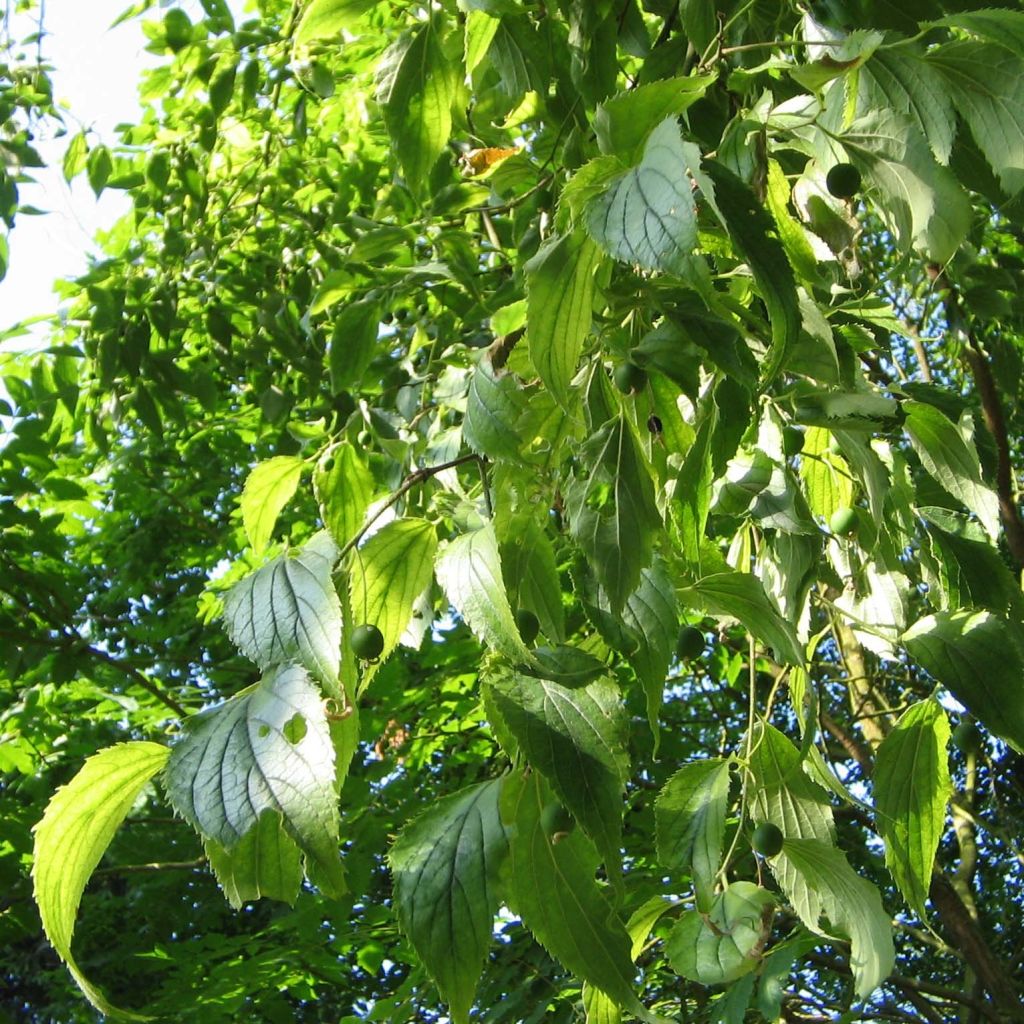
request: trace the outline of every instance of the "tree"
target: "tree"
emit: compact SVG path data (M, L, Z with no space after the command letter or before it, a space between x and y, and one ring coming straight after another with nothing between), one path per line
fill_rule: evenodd
M262 1L245 21L223 0L203 0L201 18L174 7L146 22L152 49L167 59L142 79L145 114L109 145L82 131L68 139L64 173L129 193L133 210L105 238L105 256L63 289L68 309L40 353L4 356L0 595L5 1007L20 1019L76 1021L136 1012L167 1020L468 1021L1019 1020L1024 643L1020 581L1021 327L1024 11L834 0L812 6L648 0L449 0L419 7L354 0ZM6 118L4 152L15 181L23 123ZM42 89L27 114L56 117Z

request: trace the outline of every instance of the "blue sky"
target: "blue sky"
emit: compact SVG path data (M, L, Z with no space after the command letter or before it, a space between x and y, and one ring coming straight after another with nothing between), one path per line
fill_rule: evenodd
M0 329L33 316L55 312L58 301L52 290L54 280L82 273L97 230L111 225L129 207L125 194L109 190L97 201L83 176L68 186L59 168L68 141L82 126L94 130L93 142L116 143L115 127L119 122L135 120L138 111L137 86L142 69L158 60L144 51L145 40L138 19L112 29L108 28L130 0L46 0L43 58L54 67L54 96L65 109L67 135L53 138L53 132L39 133L35 143L48 166L33 173L37 183L20 188L20 202L49 211L45 216L20 216L10 237L11 265L6 278L0 282ZM35 31L35 19L12 15L12 36L19 39Z

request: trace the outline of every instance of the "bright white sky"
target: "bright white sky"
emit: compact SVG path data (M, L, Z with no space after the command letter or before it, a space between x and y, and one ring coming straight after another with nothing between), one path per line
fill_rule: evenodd
M45 216L19 215L10 238L10 269L0 285L0 329L30 317L55 312L58 303L52 289L55 279L79 275L86 267L86 254L94 249L92 241L97 229L108 227L129 207L124 192L106 190L97 201L83 175L68 186L61 173L61 161L69 139L83 126L94 130L91 142L116 143L114 128L119 122L136 120L138 111L137 86L142 69L156 64L159 58L144 52L145 40L137 19L112 29L108 28L131 0L46 0L44 58L53 66L54 98L66 111L67 134L61 138L37 137L36 146L48 166L33 173L38 184L21 186L20 202L49 211ZM11 32L17 39L35 31L34 19L14 16Z

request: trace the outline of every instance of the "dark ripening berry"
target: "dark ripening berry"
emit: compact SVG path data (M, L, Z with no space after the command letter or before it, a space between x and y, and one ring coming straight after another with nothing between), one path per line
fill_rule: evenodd
M795 426L786 426L783 430L783 450L785 455L790 458L796 456L802 451L804 444L804 432Z
M689 660L698 656L702 653L705 647L705 637L702 631L691 625L682 625L677 636L676 651L677 657L681 660Z
M619 391L627 395L634 394L645 388L647 381L647 373L640 367L631 361L627 361L618 365L614 371L614 381Z
M844 506L836 510L829 519L829 528L832 533L838 536L853 536L857 531L859 523L857 509Z
M572 832L575 826L575 821L570 812L557 801L551 801L541 810L540 823L545 835L555 842Z
M830 194L837 198L847 199L853 197L859 191L861 184L861 176L856 167L847 163L841 163L833 166L828 172L826 178L826 186Z
M955 747L965 754L977 754L981 751L983 744L983 736L979 728L972 721L966 720L960 723L952 733L952 742Z
M518 630L523 640L527 644L531 644L536 638L540 629L539 621L536 615L528 609L523 608L518 610L515 615L515 619Z
M784 836L776 825L770 822L764 822L757 826L754 831L751 844L754 851L761 856L770 858L779 854L783 847Z
M384 639L382 633L374 624L364 624L359 626L353 631L350 641L350 645L354 653L362 660L372 661L379 658L384 648Z

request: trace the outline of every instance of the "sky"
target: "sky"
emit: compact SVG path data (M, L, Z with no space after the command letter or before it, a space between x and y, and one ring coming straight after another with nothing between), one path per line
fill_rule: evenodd
M115 125L138 119L137 87L141 71L160 59L143 51L146 41L137 18L112 29L108 28L131 0L45 0L43 57L53 68L54 99L65 109L67 135L53 138L53 132L37 135L36 146L48 167L34 170L35 184L20 186L20 202L48 211L43 217L19 214L10 239L10 269L0 284L0 330L29 317L56 312L58 300L52 290L55 279L76 276L85 270L97 229L108 227L130 207L125 193L107 189L97 201L83 174L69 186L62 176L61 163L68 142L81 127L92 129L91 142L116 143ZM19 39L35 31L35 18L13 15L12 36Z

